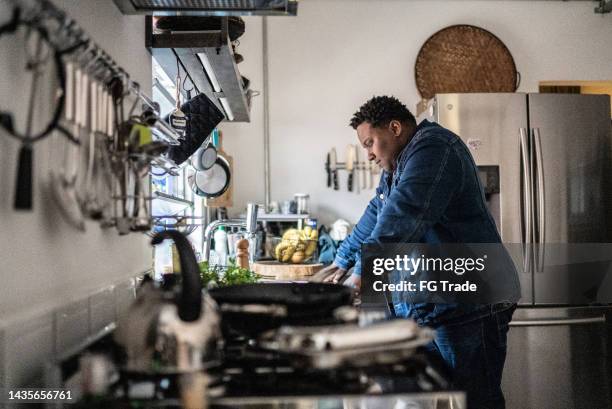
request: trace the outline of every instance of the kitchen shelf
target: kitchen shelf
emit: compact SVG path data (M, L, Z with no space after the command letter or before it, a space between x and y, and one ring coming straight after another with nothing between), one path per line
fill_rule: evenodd
M157 218L163 218L163 216L173 216L189 208L193 207L194 203L193 202L157 191L154 191L152 198L152 217Z
M309 218L311 216L308 214L284 214L268 213L264 214L258 213L257 219L258 221L277 222L291 222L302 221Z
M176 78L177 70L177 58L180 63L182 75L187 74L194 86L196 92L205 93L221 111L225 113L226 120L234 122L250 122L250 99L243 88L241 75L235 62L234 55L227 31L227 19L223 20L222 29L217 31L191 32L153 33L151 19L147 16L147 26L146 44L161 67L170 78Z

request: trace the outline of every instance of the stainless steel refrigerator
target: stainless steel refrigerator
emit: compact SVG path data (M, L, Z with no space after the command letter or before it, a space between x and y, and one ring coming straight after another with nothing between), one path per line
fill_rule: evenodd
M510 247L519 271L522 293L519 309L515 312L508 339L508 352L503 383L508 408L603 408L612 406L612 276L611 271L612 243L612 151L609 95L532 94L504 93L500 94L439 94L431 101L427 110L420 118L436 122L458 134L469 148L479 169L488 204L504 242Z

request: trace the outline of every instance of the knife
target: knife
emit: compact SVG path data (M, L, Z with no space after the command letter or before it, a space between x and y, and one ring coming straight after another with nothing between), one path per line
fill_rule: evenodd
M355 150L353 145L348 145L347 150L346 168L348 172L348 178L347 187L349 192L353 192L354 172Z
M332 148L330 152L330 170L332 174L332 178L333 188L335 190L339 190L338 178L337 165L337 157L335 148Z
M367 162L367 154L364 149L357 148L358 157L364 159L362 160L358 160L358 167L359 165L361 171L360 174L361 184L361 188L362 190L367 189L367 179L365 163Z
M352 146L354 162L354 167L356 175L355 176L354 185L354 189L356 193L360 193L362 181L360 172L359 171L360 161L360 157L359 152L356 148L355 146Z
M376 166L372 161L368 160L368 185L370 188L371 190L374 186L374 166Z
M328 152L327 154L325 166L326 171L327 175L327 186L328 188L332 186L332 175L330 167L330 153Z
M367 188L370 189L374 186L371 185L373 185L371 169L372 164L371 163L367 156L367 152L365 153L364 168L365 181L367 184Z

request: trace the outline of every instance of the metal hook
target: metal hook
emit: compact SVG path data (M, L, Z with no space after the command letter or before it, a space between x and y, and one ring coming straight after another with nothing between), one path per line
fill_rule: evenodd
M134 103L132 105L128 114L128 118L132 117L140 99L140 86L137 82L132 82L132 86L130 89L128 86L128 92L129 94L132 90L136 96Z
M94 43L92 51L93 55L90 59L90 60L86 62L82 69L83 71L87 71L90 75L93 72L92 67L96 64L97 64L99 60L101 57L101 49L97 48Z

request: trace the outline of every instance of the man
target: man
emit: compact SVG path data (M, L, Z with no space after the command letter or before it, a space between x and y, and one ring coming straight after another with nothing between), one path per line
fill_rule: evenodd
M317 275L325 281L339 282L352 266L354 271L344 283L359 289L361 282L361 268L360 253L362 244L401 243L500 243L501 239L487 207L475 164L467 148L458 136L436 124L425 120L417 126L414 116L400 101L393 97L381 96L370 99L354 115L350 124L357 132L358 139L368 154L368 159L383 168L380 185L352 233L341 245L333 264ZM452 370L454 386L467 392L468 407L492 409L505 407L500 384L506 352L506 335L515 305L512 301L490 305L472 304L410 304L394 298L395 316L414 318L418 324L435 327L437 335L431 349L433 353L440 355Z

